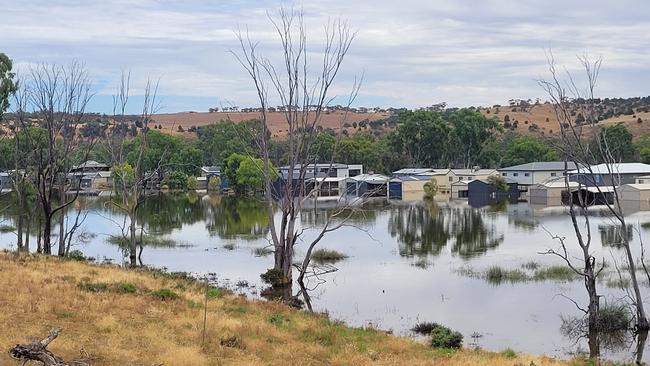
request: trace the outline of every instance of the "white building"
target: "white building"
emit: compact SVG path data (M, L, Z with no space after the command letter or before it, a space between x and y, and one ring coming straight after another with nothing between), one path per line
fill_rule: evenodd
M565 175L566 170L572 170L576 169L576 164L572 162L567 162L565 167L565 161L554 161L552 162L535 162L508 167L498 169L498 172L505 178L511 179L521 186L529 186L542 183L556 177L561 177Z

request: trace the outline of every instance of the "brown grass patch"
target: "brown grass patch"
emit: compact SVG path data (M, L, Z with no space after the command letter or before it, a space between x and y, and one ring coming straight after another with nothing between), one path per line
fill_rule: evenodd
M518 355L513 359L496 353L465 350L449 353L434 350L423 344L370 329L351 328L320 316L294 310L277 303L250 301L234 295L227 295L209 300L206 345L201 348L201 337L204 296L201 285L182 278L173 278L147 271L130 270L37 256L20 256L2 253L0 257L0 350L5 350L33 336L44 336L50 328L59 327L64 331L50 346L51 350L69 360L79 357L81 350L92 356L95 365L150 365L157 364L181 366L226 365L506 365L563 365L568 363L547 358ZM160 289L173 289L179 298L162 300L151 294ZM108 290L95 292L84 290L79 283L106 283ZM120 283L133 284L138 291L115 291ZM13 364L6 351L1 351L0 364Z

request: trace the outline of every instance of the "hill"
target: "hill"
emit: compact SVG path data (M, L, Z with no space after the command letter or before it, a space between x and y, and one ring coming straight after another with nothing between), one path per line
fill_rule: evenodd
M51 257L0 253L0 302L3 310L0 314L0 348L7 350L32 336L43 338L51 328L63 328L62 334L49 345L48 349L66 360L81 359L92 365L122 365L126 366L149 365L199 366L218 365L424 365L454 366L463 365L584 365L580 362L569 363L542 357L493 353L475 350L445 351L433 349L422 343L369 328L351 328L324 316L296 310L275 302L253 301L216 289L208 291L206 334L203 347L202 338L205 296L205 286L179 274L169 274L147 270L127 270L116 266L94 265ZM15 364L7 352L0 352L0 365Z
M479 110L484 116L497 118L505 128L521 134L529 134L554 137L559 135L559 124L552 105L547 103L531 103L519 101L507 106L496 105L484 108L480 106ZM598 125L612 125L623 123L635 138L645 134L650 134L650 97L642 98L622 98L597 100L599 116ZM574 125L584 124L584 118L579 111L580 107L579 102L573 102L573 109ZM588 136L591 132L591 126L587 125L584 131Z
M153 125L160 125L163 132L175 134L191 135L194 128L220 122L229 119L235 122L259 118L259 113L255 112L182 112L184 113L158 114L153 116ZM368 124L372 122L385 120L391 116L391 112L371 112L367 113L336 111L325 112L321 117L320 124L324 129L330 128L338 131L342 129L351 132L357 126ZM288 127L283 112L269 112L267 115L271 132L273 137L281 137L286 136ZM179 126L183 129L181 133Z

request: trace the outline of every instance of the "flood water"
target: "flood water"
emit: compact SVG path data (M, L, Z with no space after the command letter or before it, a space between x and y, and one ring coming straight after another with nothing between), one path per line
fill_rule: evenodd
M555 280L491 283L480 275L493 265L509 269L521 269L524 264L535 261L540 267L563 264L559 258L539 253L559 246L550 234L566 237L569 249L575 249L575 235L568 216L562 208L536 207L523 203L471 208L465 202L415 203L378 200L364 204L342 228L326 235L318 247L334 249L349 257L335 264L336 271L308 281L312 310L326 312L333 318L354 326L372 326L406 336L415 336L408 330L421 321L438 322L463 333L465 345L498 351L510 348L519 352L568 358L580 351L587 351L587 341L567 338L561 330L563 319L582 314L567 297L585 305L587 297L581 280L567 281ZM264 286L258 276L272 266L273 256L257 256L253 250L268 246L268 221L263 203L252 199L190 194L160 195L147 201L140 213L147 233L170 239L174 242L145 247L142 260L145 265L198 274L215 273L220 282L252 297L257 297ZM120 212L107 207L105 198L81 198L76 206L89 212L73 248L99 260L109 259L116 263L124 263L123 250L107 241L112 236L119 235L123 217ZM599 259L605 258L610 264L599 287L604 303L622 303L626 295L624 290L608 286L608 278L614 278L613 263L622 261L622 252L610 243L616 239L612 219L604 215L593 218L593 249ZM327 214L327 208L313 208L303 212L301 224L306 231L295 258L301 258L309 239L314 237ZM631 360L636 346L630 336L602 349L606 359ZM636 230L629 231L634 244L649 234L640 225L650 221L650 212L636 212L627 218ZM6 231L0 235L0 244L6 248L15 248L15 234ZM3 224L11 224L13 219L7 212ZM648 284L645 280L641 291L648 294Z

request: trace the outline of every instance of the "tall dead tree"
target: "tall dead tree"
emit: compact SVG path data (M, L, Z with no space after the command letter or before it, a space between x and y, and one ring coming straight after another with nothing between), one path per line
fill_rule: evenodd
M577 258L570 256L565 237L553 236L560 244L560 248L556 250L550 249L546 253L558 256L577 274L583 278L588 297L588 304L586 308L580 306L574 302L578 308L586 314L587 320L590 357L596 360L600 355L598 320L600 305L600 296L597 290L597 278L604 268L604 260L599 267L597 260L593 254L592 245L591 211L585 195L581 194L582 189L586 188L584 180L578 180L577 195L572 194L569 171L578 168L582 170L590 169L594 161L588 142L584 139L582 127L574 125L572 116L574 99L584 97L580 95L570 96L569 91L579 91L573 86L569 90L558 74L553 56L550 52L548 59L550 80L540 80L540 84L549 97L559 124L560 138L557 148L561 151L565 164L565 172L564 176L565 186L568 193L568 209L575 237L575 241L580 250L581 256ZM591 99L597 78L601 60L591 63L585 59L584 63L587 76ZM570 85L575 86L571 77Z
M317 56L308 52L307 37L303 13L295 10L282 8L276 17L268 16L279 40L280 60L277 64L258 53L258 44L251 39L249 33L240 30L236 33L241 49L233 53L252 81L260 104L260 119L263 127L258 141L263 163L262 172L264 176L264 196L269 217L271 241L274 247L274 270L282 274L282 282L287 285L292 283L292 271L294 259L294 249L302 234L299 223L299 217L306 199L310 196L305 183L310 176L307 172L309 164L314 162L312 143L320 132L319 123L326 107L332 99L330 91L356 34L345 21L338 20L329 22L325 28L324 43ZM276 192L277 172L273 171L270 156L270 145L269 106L274 101L285 107L280 110L287 128L288 162L287 176ZM324 234L333 229L330 225L324 229L309 246L308 255ZM355 82L348 105L352 103L360 86ZM276 201L280 212L280 219L275 221L275 209ZM321 182L313 189L318 189Z
M35 151L34 182L42 214L42 249L45 254L52 254L51 239L56 214L63 216L66 208L78 198L80 179L76 182L77 186L68 187L75 192L72 196L66 196L67 183L67 175L75 162L73 156L83 156L85 161L94 143L94 139L85 140L77 133L80 126L85 122L86 108L92 96L90 80L83 65L74 61L66 67L53 64L43 64L30 69L28 81L28 96L30 105L37 114L39 122L45 133L45 146L40 145L44 142L31 135L29 126L24 125L26 143ZM65 252L65 228L60 226L58 254L62 256ZM63 219L58 223L63 226Z
M147 171L145 167L145 152L147 148L147 138L149 131L149 123L153 115L159 108L157 101L158 82L152 83L149 79L145 87L143 107L140 119L142 126L136 150L132 152L134 157L131 165L127 162L124 150L125 111L129 96L130 80L130 75L123 74L118 92L114 97L114 113L109 143L109 147L113 162L112 169L115 195L109 203L125 213L125 220L121 227L123 236L128 242L129 265L137 266L142 250L142 227L138 236L137 215L141 206L154 187L147 187L150 180L157 176L166 154L163 153L155 169ZM140 241L140 252L138 252L138 245Z

